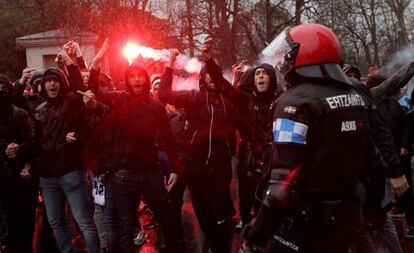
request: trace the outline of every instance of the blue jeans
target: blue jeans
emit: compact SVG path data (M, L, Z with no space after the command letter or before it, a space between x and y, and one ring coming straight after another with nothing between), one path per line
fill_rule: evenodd
M377 238L381 247L387 252L394 253L403 253L403 251L401 247L396 229L392 219L389 213L388 212L386 221L383 226L380 227L377 231Z
M98 235L91 210L90 205L90 198L88 198L87 186L85 176L81 170L76 170L59 177L46 178L40 177L39 183L43 197L49 222L54 231L57 243L61 253L70 253L74 251L71 241L72 236L65 217L65 197L72 211L74 218L82 231L89 253L96 253L100 252L100 247Z

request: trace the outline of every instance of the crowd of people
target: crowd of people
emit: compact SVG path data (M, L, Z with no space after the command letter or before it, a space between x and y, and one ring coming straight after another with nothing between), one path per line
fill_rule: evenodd
M244 240L239 252L349 252L374 253L379 248L395 253L403 252L390 213L404 212L407 225L405 238L414 240L414 206L411 164L414 140L414 115L411 100L404 89L414 74L414 61L402 67L393 75L388 77L375 73L362 82L359 67L341 62L340 45L334 33L327 27L316 24L303 24L284 30L276 40L280 43L273 49L275 66L265 63L248 66L234 65L232 82L227 80L213 57L214 41L208 37L200 47L200 58L204 63L199 75L199 90L172 90L175 62L179 52L175 48L171 50L163 73L150 76L143 65L134 62L124 72L125 90L116 89L112 78L99 70L109 45L107 39L88 68L85 63L78 43L69 41L56 56L57 66L43 70L25 68L20 79L14 82L0 73L0 252L20 253L33 252L36 210L40 209L43 222L37 232L41 252L51 252L51 245L56 244L58 252L74 252L72 222L81 232L88 252L133 253L145 237L136 214L141 201L150 209L154 220L159 225L163 242L160 252L187 252L182 224L183 194L188 187L193 208L205 240L206 249L214 253L230 253L234 229L239 229ZM233 178L232 157L237 157L236 171L240 222L233 228L232 219L236 212L229 187ZM39 196L43 205L39 208Z

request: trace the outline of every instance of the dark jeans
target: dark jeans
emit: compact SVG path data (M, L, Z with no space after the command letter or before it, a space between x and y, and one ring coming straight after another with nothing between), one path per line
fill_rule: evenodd
M74 252L74 251L71 241L72 236L65 217L65 200L62 195L62 191L72 211L74 218L82 231L89 253L96 253L100 252L100 245L96 227L93 218L90 200L88 196L87 185L84 173L80 170L76 170L59 177L48 178L40 177L39 185L40 185L46 208L48 219L54 231L57 242L61 252L65 253Z
M230 226L231 217L234 213L234 209L230 194L230 186L232 175L230 160L228 160L219 165L217 163L214 167L208 166L201 167L191 166L191 170L188 179L189 188L194 210L201 228L208 244L213 253L229 253L231 249L232 230Z
M164 186L163 177L160 172L150 173L151 172L139 173L122 170L115 172L114 193L115 201L120 230L120 244L122 253L131 253L135 252L135 247L133 242L134 230L137 226L137 221L136 210L141 198L144 197L151 210L153 211L156 219L160 225L165 241L167 252L176 252L178 247L177 244L177 238L174 227L175 225L172 216L172 212L167 193Z
M105 204L103 208L104 212L104 221L107 231L107 235L108 253L116 253L120 252L119 235L119 231L118 218L116 210L114 190L114 175L107 175L105 182Z

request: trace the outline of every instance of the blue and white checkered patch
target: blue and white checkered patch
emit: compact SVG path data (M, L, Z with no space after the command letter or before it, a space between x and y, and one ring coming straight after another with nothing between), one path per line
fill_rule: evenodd
M273 123L274 143L289 143L302 144L306 144L308 126L302 123L296 122L292 120L283 118L278 118Z

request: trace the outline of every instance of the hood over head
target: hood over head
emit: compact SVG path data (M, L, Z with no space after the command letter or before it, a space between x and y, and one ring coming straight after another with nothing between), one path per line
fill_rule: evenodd
M254 90L254 88L252 84L254 84L254 76L255 68L249 68L243 73L240 79L238 87L239 89L249 94L252 94Z
M40 94L49 100L45 92L45 81L49 78L56 78L60 83L60 88L58 98L61 97L65 96L69 91L69 86L68 81L64 73L61 69L54 67L52 67L45 70L42 78Z
M10 90L11 92L13 89L13 83L11 79L6 75L4 74L0 74L0 83L2 84L6 84Z
M0 82L2 85L6 85L5 90L1 90L0 93L0 119L4 119L8 118L11 112L13 95L13 84L11 80L7 75L1 74L0 75Z
M137 71L142 73L145 77L144 91L144 95L149 95L151 87L150 80L148 73L144 68L136 64L133 64L126 69L124 75L126 88L129 93L133 95L133 91L130 85L129 84L128 79L132 73L132 72Z
M254 68L252 74L252 80L251 84L254 91L258 98L262 100L266 103L273 101L275 96L276 96L277 90L277 81L276 74L274 68L270 64L264 63ZM269 76L269 88L266 92L262 93L258 93L255 84L254 86L254 81L255 71L260 68L261 68L265 69Z

